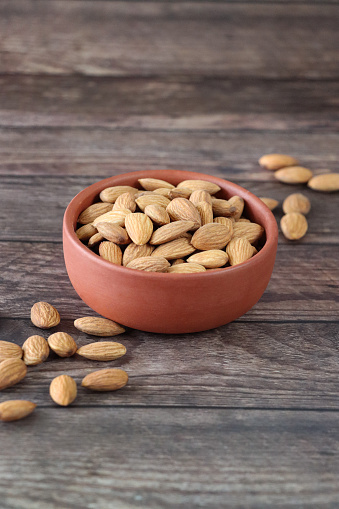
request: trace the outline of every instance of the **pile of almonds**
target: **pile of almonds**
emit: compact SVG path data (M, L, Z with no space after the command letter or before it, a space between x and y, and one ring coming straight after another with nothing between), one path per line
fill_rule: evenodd
M0 391L18 383L27 375L27 366L35 366L44 362L48 357L51 349L60 357L65 358L76 354L88 359L98 361L111 361L122 357L126 352L126 348L122 344L110 341L102 341L88 344L79 348L72 336L64 332L55 332L46 339L39 335L33 335L26 340L22 346L6 341L0 341ZM124 370L115 368L108 368L89 373L83 379L81 385L87 389L98 391L112 391L122 388L127 384L128 376ZM126 331L120 325L110 320L99 317L86 317L75 320L74 325L80 331L94 336L107 337L118 335ZM54 402L61 406L69 406L77 397L77 384L71 376L64 374L53 379L49 389L50 395ZM35 326L45 330L57 326L60 322L60 316L55 307L45 302L38 302L31 308L31 320ZM34 411L36 404L30 401L22 400L10 400L0 403L0 421L14 421L25 417Z
M115 264L142 271L174 273L193 273L235 265L246 261L258 252L258 242L264 232L263 227L242 216L244 208L244 200L237 195L226 200L213 196L221 190L219 186L211 182L203 180L188 180L180 182L177 187L166 181L152 178L138 179L142 190L128 186L115 186L104 189L100 194L100 202L92 204L81 213L78 219L79 226L76 232L78 238L105 259Z

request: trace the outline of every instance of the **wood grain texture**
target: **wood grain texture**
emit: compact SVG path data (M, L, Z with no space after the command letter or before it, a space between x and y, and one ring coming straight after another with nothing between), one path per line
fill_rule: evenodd
M8 126L47 126L56 127L103 126L121 128L170 129L274 129L278 130L319 128L323 131L339 127L339 82L298 80L288 81L257 79L229 80L204 77L158 78L129 78L45 75L34 76L20 75L0 75L0 124Z
M24 509L42 506L47 509L79 509L86 506L98 509L115 509L140 508L144 509L202 507L217 509L221 507L258 509L285 508L335 509L339 496L337 478L339 451L338 412L226 411L159 409L110 409L103 412L101 408L75 411L71 408L39 409L24 421L1 427L0 487L2 494L2 509ZM86 442L78 437L86 435L90 429L92 438Z
M22 0L6 0L0 3L0 30L2 34L2 57L0 65L0 73L53 74L81 74L103 76L198 74L233 77L323 78L339 78L337 55L339 43L337 24L339 8L336 4L315 5L293 4L293 9L286 9L286 5L275 4L211 3L97 2Z

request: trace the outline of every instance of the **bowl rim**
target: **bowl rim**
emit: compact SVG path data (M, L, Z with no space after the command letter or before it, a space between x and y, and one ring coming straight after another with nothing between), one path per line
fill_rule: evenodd
M67 235L68 239L76 249L80 249L89 260L100 265L105 269L115 272L116 271L142 279L149 278L153 278L165 281L186 280L187 276L194 277L199 279L208 277L215 278L231 273L240 272L248 269L250 264L255 271L255 267L262 263L264 257L273 249L277 249L278 237L278 226L275 218L271 210L256 196L245 188L228 180L219 177L215 177L211 175L183 170L167 169L160 169L158 170L146 170L126 172L100 180L81 190L70 202L65 211L63 221L63 226L64 236ZM248 260L237 265L224 268L211 269L207 271L196 273L171 273L170 278L167 273L141 271L133 269L120 265L114 264L102 258L91 250L78 239L73 225L74 221L73 207L78 206L78 201L85 192L86 195L91 188L95 188L98 195L97 186L102 184L102 189L111 185L106 185L114 179L133 176L136 178L161 178L161 173L167 173L186 174L192 175L192 180L208 180L217 184L221 183L228 184L241 190L243 195L244 191L264 213L267 218L267 225L265 226L266 242L259 252L254 256ZM186 177L182 180L189 180Z

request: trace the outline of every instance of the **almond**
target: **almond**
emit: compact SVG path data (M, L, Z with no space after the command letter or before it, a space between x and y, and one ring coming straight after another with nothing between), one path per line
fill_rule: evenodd
M233 235L233 228L234 220L233 218L225 217L215 217L213 222L222 224L228 227L232 233Z
M143 195L141 196L136 199L136 202L139 208L143 211L145 210L146 206L151 205L157 205L166 208L167 206L170 202L170 200L164 196L151 193L153 194L149 194Z
M26 339L22 347L23 353L23 360L26 365L37 365L42 363L48 358L49 352L49 347L47 341L42 337L37 335L33 335Z
M220 216L227 217L235 215L237 212L237 208L226 200L222 199L220 199L212 198L212 206L213 212L215 216Z
M179 183L177 187L180 189L181 188L185 188L193 190L191 191L200 190L205 190L211 194L211 195L215 194L222 189L217 185L211 182L197 179L198 180L186 180Z
M83 346L78 349L76 353L81 356L91 360L104 361L111 361L121 357L126 354L126 347L120 343L112 342L106 341L108 342L101 342L93 343Z
M140 197L143 196L149 195L153 196L158 193L154 192L156 191L151 191L139 190L135 195L135 200ZM170 190L171 189L166 190L169 192ZM163 195L165 194L161 193L159 194Z
M225 251L216 249L212 250L209 250L194 254L187 259L187 263L197 263L205 267L210 269L223 267L228 262L228 256Z
M276 171L274 175L276 179L284 183L291 184L300 184L307 183L311 179L312 175L312 171L306 168L299 166L290 166L290 167L280 169L280 170Z
M169 194L171 190L170 188L164 188L160 187L162 188L158 188L153 191L155 195L156 194L164 196L169 199Z
M99 317L82 317L74 321L74 326L82 332L92 335L102 337L108 337L117 335L125 332L125 330L122 326L115 322L111 320Z
M226 252L229 258L229 263L233 266L245 262L253 256L253 248L249 241L243 238L233 238L229 243L226 248Z
M204 201L197 204L196 207L199 213L201 218L201 222L202 226L209 223L213 223L213 213L212 206L211 204Z
M36 302L31 309L31 320L33 324L37 327L44 329L48 329L57 325L60 323L60 316L57 310L50 304L46 302Z
M144 212L153 222L157 224L162 226L170 223L170 218L165 208L158 205L149 205L145 207Z
M201 264L195 263L184 263L176 265L175 265L168 268L167 272L170 273L193 273L204 272L207 270Z
M248 240L251 244L255 242L260 239L264 232L264 228L260 225L255 223L244 221L238 221L233 224L233 237L240 237Z
M123 265L126 266L133 260L141 257L145 257L150 256L152 252L154 249L154 247L149 245L150 244L139 245L132 243L131 242L126 248L123 255Z
M186 263L184 259L180 258L173 260L171 264L173 266L184 263Z
M95 228L98 223L106 222L104 223L113 223L117 224L122 227L125 226L125 219L127 215L132 213L131 210L127 209L120 209L118 210L113 210L102 215L96 218L93 223L93 226L95 226Z
M9 358L11 359L6 359L0 363L0 390L1 390L14 385L21 381L27 374L27 367L24 362L20 359L16 358Z
M99 255L106 260L112 263L117 265L121 265L122 263L122 252L119 246L112 242L106 241L100 243L99 250Z
M152 222L149 217L145 214L141 213L135 213L126 217L125 224L126 229L129 236L134 243L138 245L143 245L147 243L151 237L153 230L153 226Z
M135 259L128 263L127 268L145 271L148 272L166 272L168 267L170 266L169 262L163 257L153 257L147 256L149 257L142 257Z
M210 204L212 204L211 194L204 190L194 190L190 196L189 200L196 206L201 202L206 202Z
M218 223L210 223L203 226L196 231L193 236L191 242L196 249L203 250L220 249L226 246L232 237L232 233L228 227Z
M117 224L111 223L97 223L96 227L99 233L107 240L116 244L123 245L128 244L129 240L130 240L126 230Z
M104 239L103 235L101 233L97 233L91 237L88 242L88 247L93 247L105 240Z
M82 386L89 389L96 391L112 391L120 389L126 385L128 381L128 376L126 372L120 369L112 368L108 369L104 369L90 373L82 381Z
M286 197L283 203L283 210L285 214L293 212L297 212L302 214L307 215L311 208L311 203L307 197L300 193L295 193Z
M52 399L55 403L61 406L69 406L75 399L77 395L77 386L75 380L71 377L67 375L60 375L52 380L49 391Z
M124 210L129 210L132 212L134 212L136 208L135 196L132 192L128 192L120 195L115 202L113 207L113 211L116 211L121 209Z
M243 212L244 208L244 200L240 197L236 195L229 198L228 202L230 205L235 207L236 211L232 216L235 220L236 221L240 218Z
M104 203L98 202L100 203L95 203L86 208L80 215L78 219L78 223L83 224L93 223L94 220L101 215L102 215L112 210L112 205L108 203Z
M177 221L181 220L186 221L191 221L194 223L194 227L191 229L196 229L200 227L201 223L200 215L198 211L192 202L184 198L174 198L169 204L166 209L169 215L173 221Z
M179 220L166 225L161 227L154 231L150 240L150 245L160 245L180 237L184 233L185 233L194 228L195 224L193 221L187 221Z
M91 237L97 233L97 229L90 223L82 226L76 230L76 234L80 241L85 242L87 242Z
M0 420L6 422L14 421L22 419L29 415L33 412L37 405L29 401L23 400L9 400L1 403L0 406Z
M184 198L189 199L189 198L192 193L193 192L189 189L183 188L174 188L169 191L168 198L172 200L176 198Z
M324 174L318 175L314 177L308 182L308 186L312 189L318 191L326 192L330 192L339 191L339 173L328 173Z
M269 154L262 156L259 160L259 165L269 170L277 170L281 168L296 165L298 164L298 161L294 158L288 155L280 154Z
M245 218L239 218L236 222L242 223L241 222L251 223L251 221L249 219Z
M271 211L275 209L279 204L279 201L275 199L272 198L260 197L260 199Z
M23 354L21 347L19 345L9 342L0 340L0 362L6 359L13 358L17 358L21 359Z
M104 202L112 203L113 204L121 194L128 193L136 194L139 190L130 186L113 186L115 187L110 187L103 190L100 194L100 199Z
M162 188L173 189L175 186L166 181L159 179L149 178L146 178L142 179L137 179L140 184L145 190L152 191L156 190L158 188Z
M56 332L48 337L48 345L58 356L63 357L69 357L73 355L77 351L77 347L76 343L73 338L73 337L66 333L62 332Z
M163 257L168 260L180 258L184 257L193 253L195 250L190 241L192 239L188 238L181 237L166 243L158 246L152 253L151 257L155 256L156 257Z
M292 212L283 216L280 223L281 228L284 235L287 239L292 240L297 240L303 237L306 233L308 228L308 224L306 218L301 214L296 212Z

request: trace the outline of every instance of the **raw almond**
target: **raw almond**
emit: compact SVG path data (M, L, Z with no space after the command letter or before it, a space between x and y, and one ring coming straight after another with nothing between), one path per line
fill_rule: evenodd
M107 240L114 243L119 245L123 245L128 244L129 240L130 240L126 230L117 224L111 223L103 223L99 222L96 227L99 233Z
M201 222L202 226L209 223L213 223L213 214L212 205L206 201L202 201L196 205L196 207L199 213L201 218Z
M95 219L93 223L93 226L95 226L99 223L105 222L106 223L112 223L117 224L122 227L125 226L125 220L126 216L132 213L131 210L127 209L120 209L118 210L113 210L102 215Z
M180 258L187 256L193 253L195 249L191 243L189 238L181 237L166 243L158 246L152 253L151 257L155 256L156 257L163 257L169 260Z
M297 240L303 237L306 233L308 228L308 224L306 218L301 214L296 212L292 212L287 214L282 217L280 224L283 233L286 238L290 240Z
M312 189L318 191L326 192L330 192L339 191L339 173L328 173L324 174L318 175L314 177L308 182L308 186Z
M1 390L14 385L21 381L27 374L27 367L25 363L21 359L15 358L6 359L0 363L0 390Z
M120 195L115 202L113 206L113 211L116 211L121 209L124 210L129 210L132 212L134 212L136 208L135 196L132 192L128 192Z
M56 332L48 337L48 344L51 349L60 357L69 357L73 355L77 351L77 347L76 343L73 338L73 337L66 333L62 332Z
M274 175L276 179L284 183L291 184L300 184L307 183L311 179L313 174L310 169L299 166L290 166L290 167L279 169L281 170L276 171Z
M112 263L117 265L121 265L122 263L122 252L119 246L112 242L106 241L100 243L99 250L99 255L106 260Z
M122 326L115 322L111 320L99 317L82 317L74 321L74 326L82 332L92 335L102 337L108 337L117 335L125 332L125 330Z
M166 258L162 257L151 257L142 257L135 259L128 263L127 268L139 270L149 272L166 272L170 265Z
M243 238L233 238L229 243L226 248L226 252L228 256L230 265L234 266L235 265L245 262L253 256L253 248L249 241Z
M154 249L154 247L149 245L150 244L139 245L132 243L131 242L126 248L123 255L123 265L126 266L133 260L141 257L145 257L150 256L152 252Z
M221 216L225 217L234 216L237 212L237 208L226 200L222 199L220 199L212 198L212 206L213 212L215 216Z
M244 209L244 199L236 195L235 195L230 198L229 197L228 203L235 207L236 211L232 216L235 220L236 221L241 217Z
M196 263L183 263L181 264L175 265L168 268L167 272L170 273L193 273L204 272L206 271L205 267L200 264Z
M161 195L167 197L165 198L169 198L169 194L171 190L170 188L158 188L153 191L155 195L156 194Z
M55 403L61 406L69 406L75 399L77 395L77 386L75 380L71 377L67 375L60 375L52 380L49 391L52 399Z
M161 227L154 231L150 240L150 245L160 245L180 237L184 233L185 233L194 228L195 224L193 221L187 221L179 220L166 225Z
M91 237L97 233L97 229L90 223L82 226L76 230L76 234L80 241L85 242L87 242Z
M194 190L190 196L189 200L196 206L201 202L206 202L210 204L212 204L211 194L204 190Z
M186 221L191 221L194 223L194 227L191 229L196 229L200 227L201 223L200 215L198 211L192 202L184 198L174 198L169 204L166 209L169 215L173 221L177 221L181 220Z
M233 218L225 217L215 217L213 222L222 224L228 227L232 232L233 235L233 226L234 220Z
M298 161L294 158L288 155L280 154L269 154L262 156L259 160L259 165L269 170L277 170L281 168L296 165L298 164Z
M180 189L181 188L187 188L193 190L191 191L200 190L205 190L211 194L211 195L215 194L222 189L218 186L218 185L208 181L202 180L196 179L198 180L186 180L179 183L177 187Z
M209 269L219 268L225 266L228 260L228 256L225 251L217 249L209 250L194 254L187 259L187 263L197 263Z
M31 320L34 325L40 328L44 329L48 329L57 325L60 323L60 316L57 310L50 304L46 302L36 302L31 309Z
M91 237L88 242L88 246L90 247L94 247L95 246L101 242L104 241L104 238L102 234L101 233L97 233Z
M152 221L158 225L162 226L170 223L170 218L165 208L161 206L157 205L149 205L145 207L144 212Z
M91 360L104 361L111 361L121 357L126 354L126 347L120 343L112 342L105 342L101 342L93 343L83 346L78 349L76 353L81 356Z
M145 190L152 191L156 190L158 188L162 188L173 189L175 186L166 181L159 179L149 178L146 178L142 179L137 179L140 184Z
M22 347L23 353L23 360L26 365L31 365L31 366L40 364L44 362L48 358L49 352L49 347L47 341L42 337L37 335L33 335L26 339Z
M302 214L307 215L311 208L311 203L307 197L300 193L294 193L288 196L287 196L283 203L282 207L285 214L293 212L297 212Z
M245 218L240 218L235 222L242 222L251 223L251 221L249 219Z
M279 205L279 201L275 199L272 198L260 197L260 200L272 211Z
M196 231L193 236L191 242L196 249L203 250L220 249L226 246L232 237L232 233L228 227L223 225L219 223L210 223L203 226Z
M22 350L20 346L14 343L9 342L0 340L0 362L6 359L13 358L17 358L21 359L23 354Z
M121 194L128 193L136 194L139 190L130 186L113 186L115 187L110 187L103 190L100 194L100 199L104 202L112 203L113 204Z
M128 376L126 372L120 369L112 368L108 369L104 369L90 373L82 381L82 386L89 389L96 391L112 391L120 389L126 385L128 381Z
M151 220L146 214L142 213L135 213L126 217L125 224L126 229L129 236L134 243L138 245L143 245L147 243L150 239L152 235L153 231L153 225Z
M260 225L255 223L249 222L238 221L233 224L233 237L240 237L248 240L251 244L255 242L260 239L264 232L264 228Z
M84 224L93 223L94 220L101 215L102 215L112 210L112 205L109 203L103 203L99 202L101 203L95 203L86 208L80 215L78 219L79 224Z
M185 188L174 188L169 191L168 198L172 200L176 198L184 198L189 199L189 198L192 193L193 192L189 189Z
M151 205L157 205L166 208L167 206L170 202L170 200L164 196L151 193L153 194L149 194L143 195L136 199L136 202L139 208L143 211L145 210L146 206Z
M180 258L173 260L171 264L173 266L184 263L186 263L184 259L183 258Z
M29 401L23 400L9 400L1 403L0 406L0 420L6 422L14 421L22 419L29 415L33 412L37 405Z

